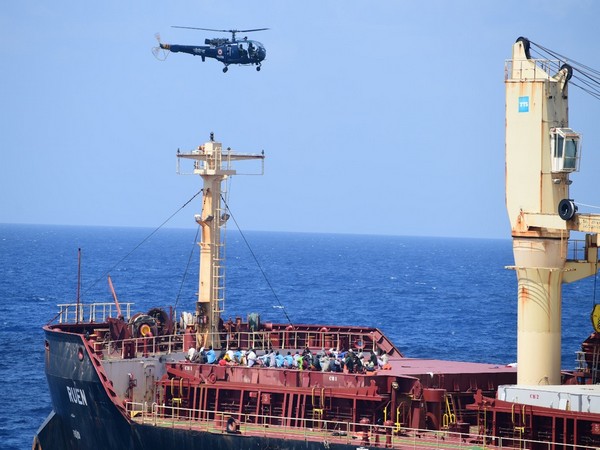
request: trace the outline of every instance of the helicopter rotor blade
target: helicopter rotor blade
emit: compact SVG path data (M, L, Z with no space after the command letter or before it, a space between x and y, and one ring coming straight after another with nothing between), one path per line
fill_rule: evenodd
M251 29L243 30L227 29L229 30L221 29L212 29L195 27L179 26L172 26L172 28L190 29L195 30L211 31L216 32L221 32L238 33L249 32L260 31L269 30L269 28L265 28Z
M172 28L190 29L195 30L211 31L218 32L230 32L231 30L212 29L204 28L193 27L181 26L172 26Z
M239 30L228 30L231 32L240 32L238 33L251 32L260 31L269 30L269 28L257 28L259 29L255 29Z
M159 60L160 61L165 61L168 55L168 50L162 48L161 45L160 34L156 32L155 37L157 40L159 45L155 47L152 48L152 52L155 58Z
M168 55L168 52L160 47L153 47L152 49L152 53L157 60L161 61L165 61Z

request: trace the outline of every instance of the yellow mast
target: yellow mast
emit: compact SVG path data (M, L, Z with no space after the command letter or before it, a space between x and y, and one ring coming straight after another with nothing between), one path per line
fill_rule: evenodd
M600 229L600 215L577 214L577 209L569 194L570 173L578 170L581 136L568 127L568 83L571 68L564 64L553 76L548 72L551 62L531 59L529 55L529 42L521 37L513 46L512 60L507 61L505 86L506 90L506 204L512 230L513 250L518 281L518 314L517 383L521 385L560 384L561 344L561 307L562 283L568 283L596 274L598 258L598 240L596 234ZM592 233L586 236L585 253L580 259L568 260L567 255L570 230Z
M223 199L224 190L222 183L229 177L236 174L235 170L231 168L231 161L255 159L264 160L264 154L242 154L234 152L229 148L224 152L221 143L214 141L214 137L211 132L210 141L188 153L177 153L178 159L190 159L194 161L193 174L199 175L203 178L202 212L195 215L195 220L201 227L199 283L196 306L196 336L197 346L207 346L211 345L215 348L221 348L220 329L220 315L224 308L225 292L224 240L222 235L229 217Z

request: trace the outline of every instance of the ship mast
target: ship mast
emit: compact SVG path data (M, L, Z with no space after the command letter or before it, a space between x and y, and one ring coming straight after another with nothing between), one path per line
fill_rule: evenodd
M512 231L514 260L518 281L518 316L517 383L521 385L561 384L561 311L562 285L596 274L598 258L598 241L596 233L600 232L600 215L578 214L576 205L570 197L570 174L578 170L582 137L568 126L568 83L573 69L565 64L554 74L548 73L553 62L531 59L529 53L529 40L520 37L513 47L512 59L507 62L505 86L506 90L506 203ZM568 241L571 231L587 232L584 251L572 259L568 259Z
M196 339L198 347L212 345L215 349L222 348L220 335L221 327L220 316L224 309L225 293L225 269L224 262L225 252L223 235L229 215L223 200L224 188L223 182L229 177L236 174L235 170L231 168L231 162L239 160L264 160L264 154L242 154L234 152L229 148L223 152L221 143L215 141L212 132L209 141L188 153L177 153L179 174L179 160L184 159L190 159L194 161L193 174L201 176L203 180L202 201L202 208L201 213L195 215L195 220L201 226L199 282L196 306Z

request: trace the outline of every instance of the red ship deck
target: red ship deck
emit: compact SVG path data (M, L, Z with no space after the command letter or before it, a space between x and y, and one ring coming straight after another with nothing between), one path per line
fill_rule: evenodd
M392 367L391 371L395 374L410 375L418 375L428 373L435 375L440 374L516 374L516 368L509 366L505 366L494 364L454 361L428 359L410 358L402 358L400 359L390 359L389 363Z

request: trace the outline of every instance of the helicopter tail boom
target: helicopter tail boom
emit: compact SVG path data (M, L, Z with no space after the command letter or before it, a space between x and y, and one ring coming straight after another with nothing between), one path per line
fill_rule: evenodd
M207 50L209 50L209 46L198 46L184 45L180 45L162 44L161 42L160 47L163 49L168 50L174 53L182 52L180 53L186 53L197 56L207 56Z

